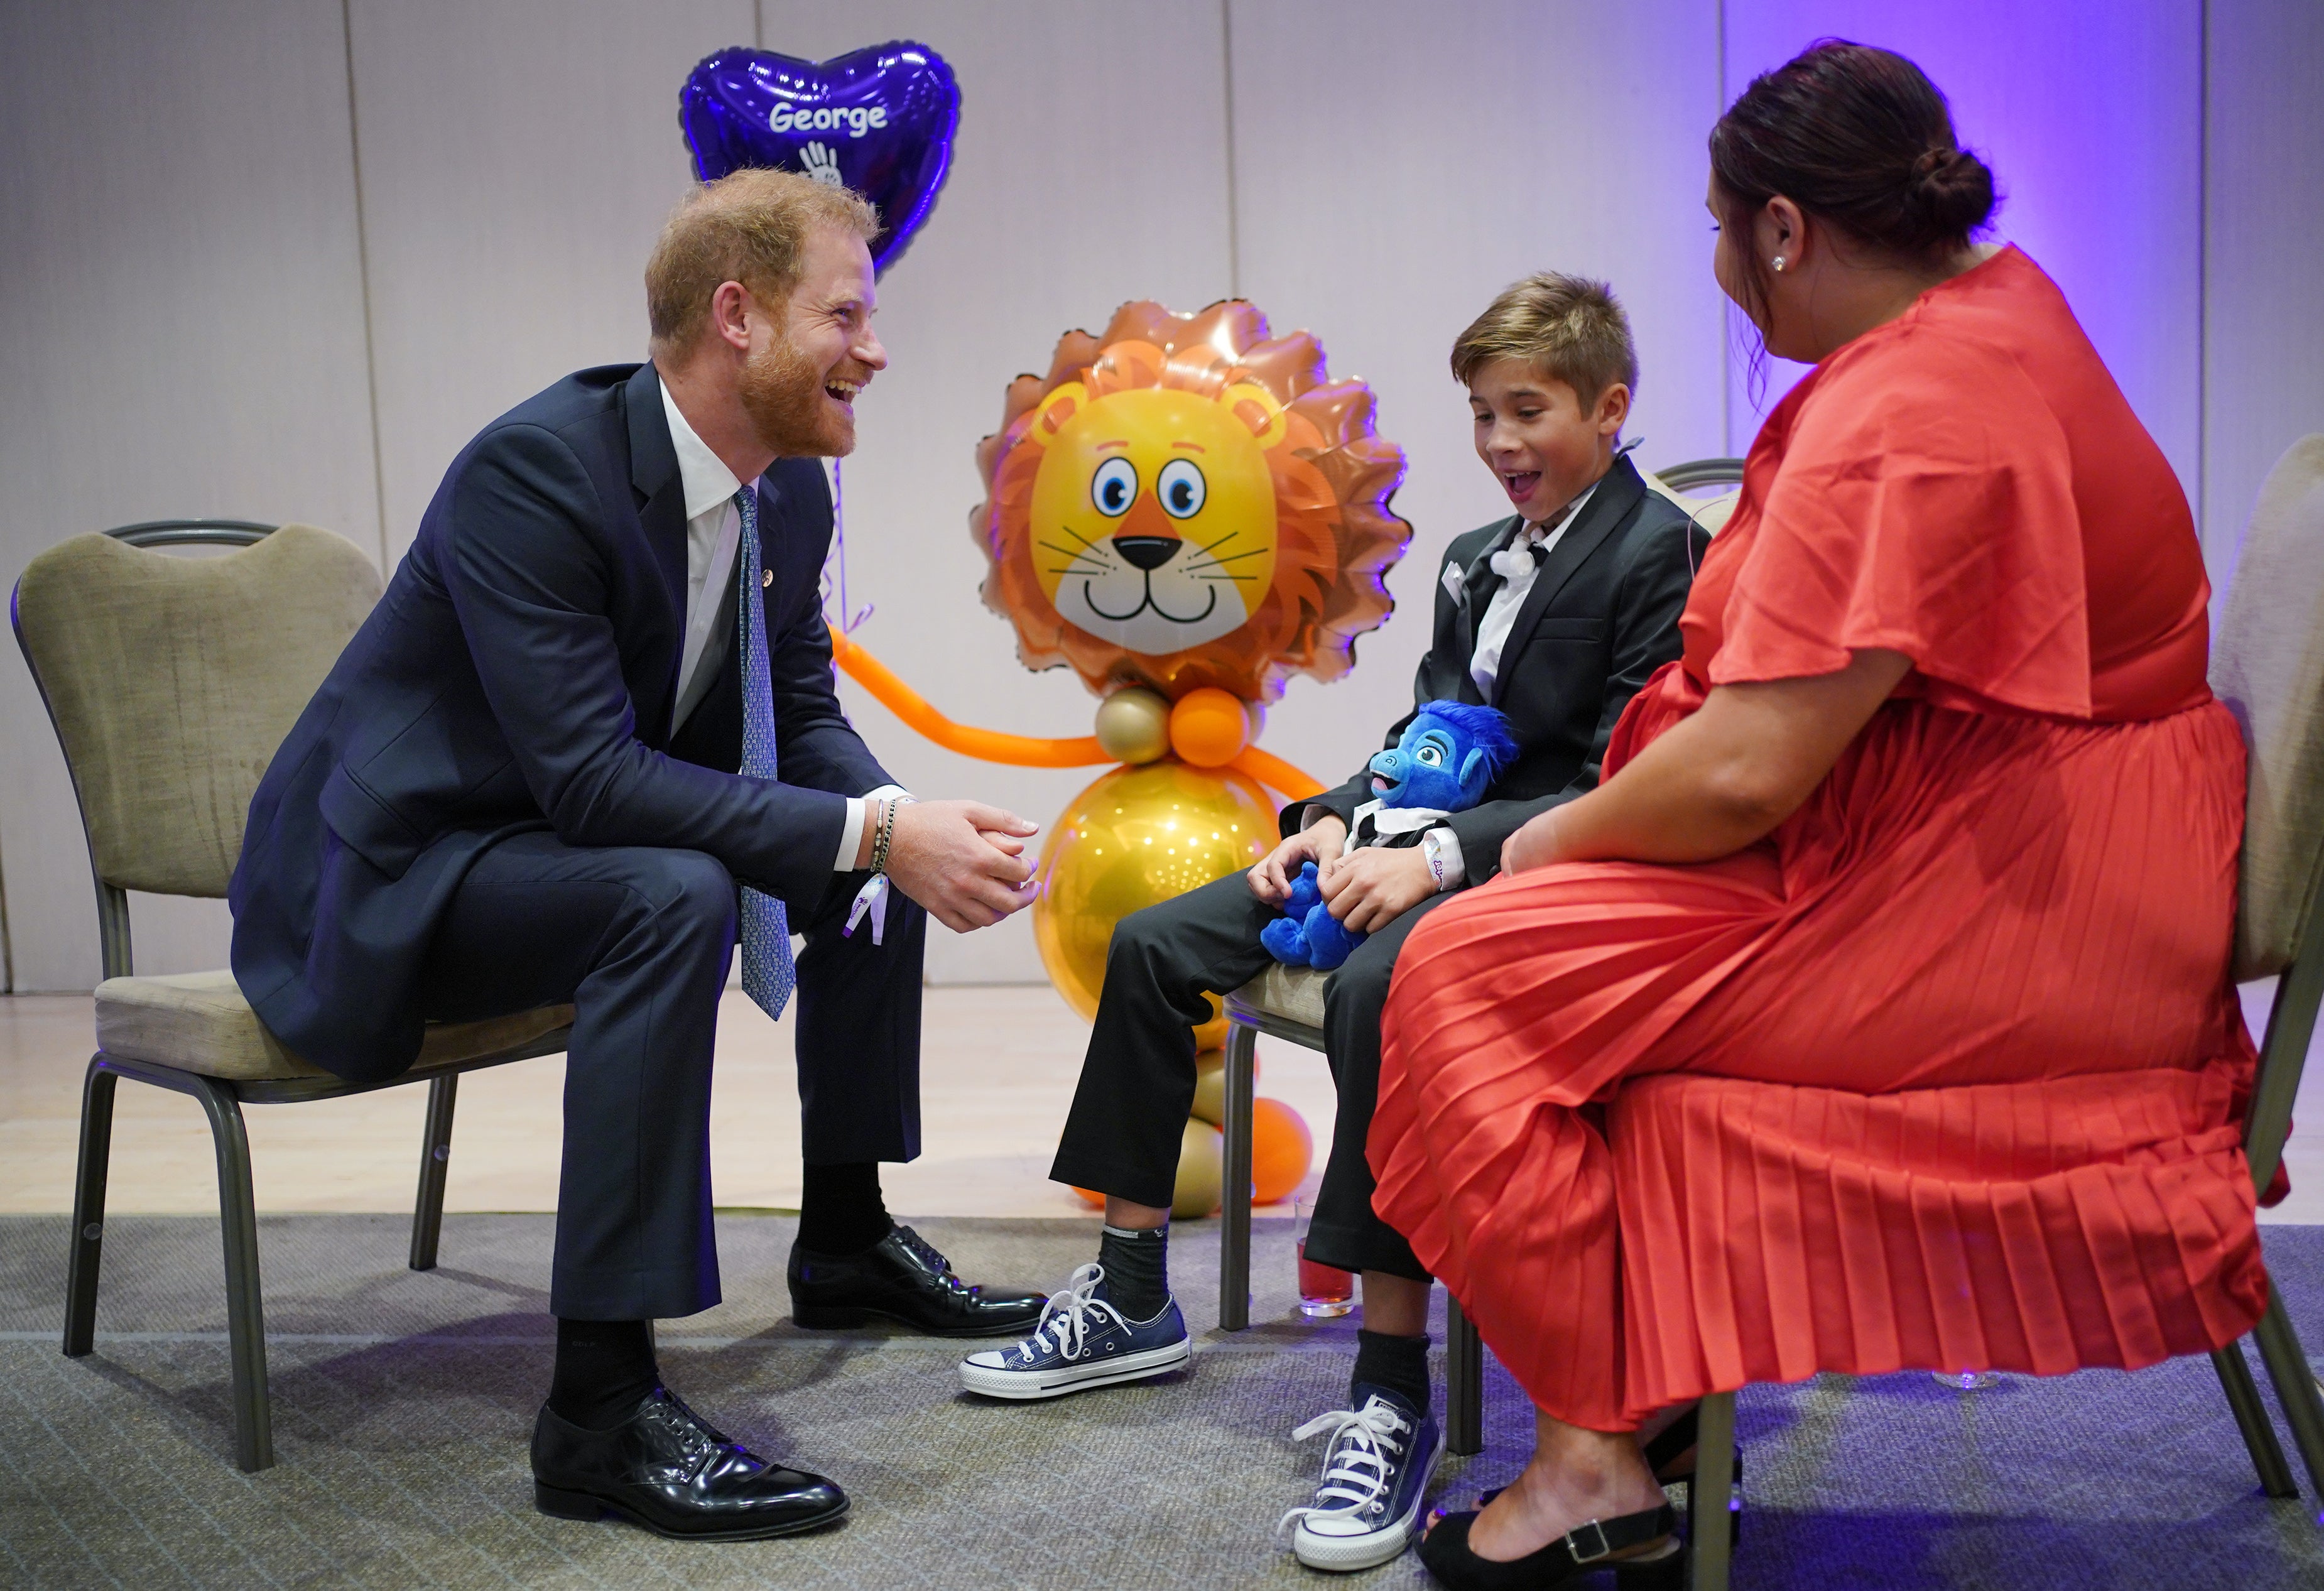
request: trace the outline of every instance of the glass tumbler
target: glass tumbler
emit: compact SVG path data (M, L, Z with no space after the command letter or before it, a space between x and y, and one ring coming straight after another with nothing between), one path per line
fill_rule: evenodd
M1306 1259L1305 1252L1308 1230L1313 1219L1314 1206L1312 1199L1302 1197L1294 1204L1297 1233L1299 1311L1309 1318L1333 1318L1347 1314L1353 1309L1354 1278L1351 1273Z

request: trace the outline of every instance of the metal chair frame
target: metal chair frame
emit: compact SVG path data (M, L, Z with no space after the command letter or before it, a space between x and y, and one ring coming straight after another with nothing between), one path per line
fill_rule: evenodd
M1740 458L1720 457L1685 462L1652 473L1673 492L1686 492L1706 486L1730 486L1741 483L1746 461Z
M212 1130L218 1177L236 1463L244 1471L263 1470L274 1463L252 1168L242 1107L337 1098L425 1081L429 1086L408 1265L415 1271L432 1270L437 1262L458 1073L563 1052L570 1028L560 1028L505 1052L376 1082L355 1083L332 1077L263 1080L223 1079L97 1051L85 1077L61 1352L69 1358L88 1356L93 1348L116 1080L126 1078L188 1095L201 1103ZM123 527L106 533L138 547L201 545L248 547L277 528L239 520L163 520ZM104 977L132 975L133 955L127 895L99 874L91 848ZM10 618L54 729L56 718L12 604Z
M1220 1302L1220 1328L1238 1331L1249 1327L1250 1255L1252 1130L1254 1113L1256 1040L1260 1031L1321 1053L1326 1048L1323 1031L1289 1019L1247 1001L1238 993L1222 997L1229 1023L1225 1058ZM1476 1329L1448 1293L1446 1445L1452 1454L1470 1457L1481 1448L1482 1345Z

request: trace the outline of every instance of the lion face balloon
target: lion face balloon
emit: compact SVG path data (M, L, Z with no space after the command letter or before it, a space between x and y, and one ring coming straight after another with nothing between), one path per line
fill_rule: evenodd
M1249 303L1231 300L1186 317L1149 302L1124 306L1102 337L1072 332L1060 341L1048 378L1021 377L1010 388L1004 428L979 447L989 498L972 516L972 529L992 564L982 598L1017 626L1020 658L1036 669L1069 663L1098 694L1141 684L1175 697L1201 685L1220 686L1248 701L1273 701L1292 672L1333 680L1352 667L1354 638L1381 623L1393 607L1382 582L1408 543L1410 528L1388 510L1405 465L1401 449L1372 434L1372 394L1360 382L1328 382L1321 349L1307 333L1270 340L1263 317Z

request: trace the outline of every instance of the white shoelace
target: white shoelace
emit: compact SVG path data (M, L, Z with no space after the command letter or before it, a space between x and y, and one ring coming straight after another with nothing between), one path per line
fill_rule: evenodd
M1342 1516L1361 1513L1383 1500L1390 1490L1389 1471L1392 1459L1404 1449L1398 1437L1416 1429L1388 1402L1375 1394L1360 1411L1337 1411L1321 1415L1295 1429L1292 1439L1301 1441L1329 1431L1332 1441L1314 1504L1289 1509L1276 1526L1278 1537L1296 1522L1314 1516Z
M1077 1358L1084 1349L1093 1315L1106 1317L1126 1327L1129 1322L1109 1303L1093 1297L1105 1273L1101 1264L1084 1264L1074 1272L1065 1289L1048 1298L1034 1333L1017 1346L1022 1362L1029 1365L1037 1358L1046 1341L1053 1340L1061 1356L1067 1360Z

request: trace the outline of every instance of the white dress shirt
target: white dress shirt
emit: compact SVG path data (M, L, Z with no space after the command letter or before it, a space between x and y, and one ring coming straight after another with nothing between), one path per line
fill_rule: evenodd
M1502 654L1522 605L1532 588L1543 563L1577 518L1596 489L1595 483L1576 498L1551 522L1521 525L1505 550L1514 555L1495 566L1503 573L1502 584L1491 599L1480 623L1470 672L1482 697L1490 700ZM1542 549L1538 557L1525 555L1522 549L1536 545Z
M665 385L660 385L661 400L678 466L687 522L687 586L679 675L672 731L684 723L715 683L733 640L729 627L719 624L725 585L733 575L741 532L741 516L734 500L742 484L693 429ZM862 836L868 796L905 796L899 786L886 785L849 800L834 870L853 871Z

